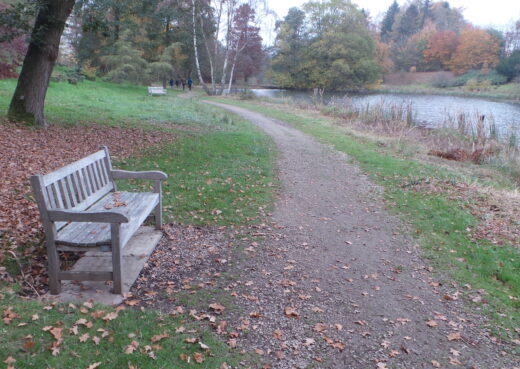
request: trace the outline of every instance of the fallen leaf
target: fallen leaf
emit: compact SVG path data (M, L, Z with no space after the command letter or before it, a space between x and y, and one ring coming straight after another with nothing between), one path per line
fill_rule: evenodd
M11 364L16 362L16 358L15 360L12 356L8 356L3 362L7 364Z
M127 354L132 354L139 346L139 342L133 340L130 344L126 346L124 351L126 355Z
M291 307L286 307L284 311L285 311L285 315L288 317L290 317L294 318L299 317L299 313L297 312L295 308Z
M216 303L213 303L209 305L209 308L213 310L218 313L220 313L225 310L225 307L220 304Z
M170 336L170 335L166 333L161 333L163 334L156 335L151 338L151 342L155 343L163 339L171 337Z
M204 362L205 359L203 354L201 353L193 353L193 357L196 362L200 364L200 363Z
M94 369L98 368L101 364L101 362L98 362L94 363L88 366L87 369Z
M430 320L426 322L426 326L427 325L430 327L434 327L438 326L438 323L434 320Z
M313 327L314 331L315 331L320 333L326 331L328 327L325 324L321 323L317 323L316 325L315 323L314 329Z
M460 340L462 339L461 334L458 332L453 332L455 333L450 333L447 337L449 341Z

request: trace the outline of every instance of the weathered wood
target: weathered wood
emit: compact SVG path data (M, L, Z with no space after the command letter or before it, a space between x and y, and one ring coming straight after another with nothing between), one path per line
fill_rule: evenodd
M167 175L163 172L159 171L146 171L138 172L122 170L112 170L111 173L113 179L136 179L159 180L163 180L167 179Z
M62 178L71 173L75 172L80 169L85 167L93 162L102 158L105 156L104 150L101 150L88 156L75 162L58 169L55 171L50 173L43 176L43 181L44 187Z
M47 212L51 221L79 222L91 222L114 223L126 223L129 221L127 217L119 212L107 211L102 212L88 211L64 210L51 210Z
M88 281L104 281L113 279L113 273L110 271L61 271L59 275L60 280L67 280Z
M158 230L162 227L162 205L161 198L162 192L161 181L167 178L166 174L159 171L137 172L113 170L108 150L105 146L104 149L46 175L36 175L31 177L32 184L45 232L49 263L50 289L53 294L59 293L61 286L60 281L64 279L83 280L114 280L114 293L121 293L123 284L122 277L122 249L148 216L153 212ZM78 251L95 250L112 251L113 272L92 271L72 272L61 271L57 250ZM115 179L131 179L129 178L154 180L154 192L135 193L129 192L111 192L116 190Z
M158 203L155 208L154 212L155 218L155 228L158 230L162 230L162 182L160 181L155 181L154 186L154 193L158 193Z
M121 228L120 224L116 224L112 223L111 226L112 255L113 293L117 294L121 294L123 286L122 269L122 263L123 259L122 254L122 249L124 244L121 239Z

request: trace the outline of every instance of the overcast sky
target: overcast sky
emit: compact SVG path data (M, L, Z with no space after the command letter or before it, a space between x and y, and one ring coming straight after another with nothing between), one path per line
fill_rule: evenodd
M448 0L452 7L458 7L463 9L463 13L467 21L479 26L493 26L502 29L516 20L520 19L520 0ZM352 0L361 8L368 9L373 19L379 20L381 16L389 7L393 0ZM270 8L276 12L279 18L283 18L286 15L289 8L295 6L300 6L308 0L268 0ZM266 42L270 43L268 39L275 35L270 36L266 32L264 37ZM400 5L407 2L404 0L397 0Z

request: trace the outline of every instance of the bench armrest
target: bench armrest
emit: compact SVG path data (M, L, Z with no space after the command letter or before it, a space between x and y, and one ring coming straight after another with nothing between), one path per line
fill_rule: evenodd
M50 221L80 222L114 223L128 223L129 219L124 215L120 213L111 211L85 211L63 210L49 210L47 213Z
M111 173L113 179L137 179L160 180L164 180L168 178L167 174L163 172L159 171L143 171L139 172L122 170L112 170Z

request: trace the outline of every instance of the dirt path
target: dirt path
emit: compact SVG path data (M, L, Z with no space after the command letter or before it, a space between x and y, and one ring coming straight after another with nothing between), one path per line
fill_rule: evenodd
M404 225L385 210L380 189L369 181L344 155L320 143L283 123L237 107L212 103L242 116L260 127L274 139L279 151L278 167L283 190L272 217L272 224L257 232L265 239L250 242L249 259L242 264L242 293L236 300L243 312L232 317L240 331L239 344L264 355L272 368L437 368L514 368L513 359L502 352L503 346L480 328L483 318L465 308L452 285L444 285L432 275L431 270L420 257L413 240L401 234Z

